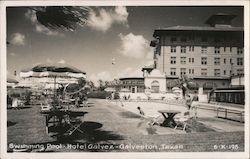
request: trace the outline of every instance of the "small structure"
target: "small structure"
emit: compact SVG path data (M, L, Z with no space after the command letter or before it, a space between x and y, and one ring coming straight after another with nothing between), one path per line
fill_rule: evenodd
M150 89L153 90L152 93L156 93L165 92L166 90L166 79L165 75L160 72L159 70L155 69L153 70L148 74L146 74L144 78L145 82L145 86Z
M129 90L130 93L143 93L145 88L144 82L144 78L142 77L126 77L124 78L120 78L121 83L120 86L121 89L125 89Z
M240 104L244 105L245 103L245 94L244 87L238 87L238 88L216 89L214 92L215 96L215 100L216 102L231 103L236 104Z

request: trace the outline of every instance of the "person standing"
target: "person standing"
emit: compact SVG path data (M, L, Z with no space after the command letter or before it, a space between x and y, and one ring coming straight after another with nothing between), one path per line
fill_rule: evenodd
M145 115L144 111L140 108L142 107L137 107L137 108L139 111L140 115L144 115L143 116Z
M186 96L186 105L188 109L189 110L190 110L192 101L190 95L188 93Z

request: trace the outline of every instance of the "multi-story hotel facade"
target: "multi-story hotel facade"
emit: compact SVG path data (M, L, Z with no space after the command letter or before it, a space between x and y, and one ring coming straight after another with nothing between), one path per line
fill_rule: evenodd
M166 86L171 88L171 81L185 75L193 80L199 88L200 94L205 90L216 88L226 88L230 87L231 76L232 77L236 75L244 76L244 31L243 27L235 27L231 25L231 21L236 15L221 14L217 14L211 16L206 22L207 26L179 26L157 29L154 32L153 36L156 40L151 41L151 46L155 48L154 53L154 68L160 70L166 77Z

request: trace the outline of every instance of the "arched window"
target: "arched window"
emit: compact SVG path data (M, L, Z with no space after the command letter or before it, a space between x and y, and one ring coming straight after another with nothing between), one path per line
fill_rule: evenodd
M152 93L159 93L159 91L160 85L158 81L153 81L151 84Z

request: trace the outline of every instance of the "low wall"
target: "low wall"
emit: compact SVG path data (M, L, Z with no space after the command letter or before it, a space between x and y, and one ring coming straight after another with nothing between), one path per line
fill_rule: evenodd
M181 96L179 96L173 93L164 93L166 94L158 93L152 93L149 95L148 96L144 93L119 93L120 98L123 99L124 99L125 95L126 96L128 100L128 96L130 100L131 99L138 99L147 100L149 96L150 99L164 100L165 99L172 99L181 98Z

